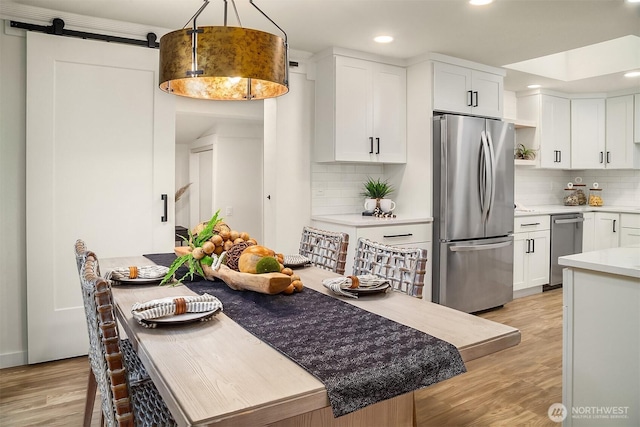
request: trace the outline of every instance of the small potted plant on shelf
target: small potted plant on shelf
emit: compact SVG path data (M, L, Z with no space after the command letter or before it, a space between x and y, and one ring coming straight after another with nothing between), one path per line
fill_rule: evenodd
M534 149L530 149L526 147L522 144L518 144L515 150L515 159L524 160L535 160L536 156L536 150Z
M393 210L395 208L395 204L392 200L387 200L382 204L385 206L381 206L381 200L393 192L394 188L386 181L381 181L379 178L375 180L373 178L369 178L364 184L364 190L361 194L366 198L364 206L366 211L373 212L376 207L385 212Z

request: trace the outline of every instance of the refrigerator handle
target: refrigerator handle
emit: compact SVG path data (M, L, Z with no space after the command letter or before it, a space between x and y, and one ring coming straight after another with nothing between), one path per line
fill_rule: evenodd
M480 251L484 250L495 249L509 246L513 244L512 240L505 242L491 244L479 245L458 245L449 247L450 251L455 252L461 252Z
M489 205L487 211L487 217L490 213L493 207L495 199L496 172L496 161L494 148L491 133L487 131L488 145L490 157L490 192Z
M485 224L488 216L490 200L490 165L489 166L490 158L486 132L483 130L481 134L482 151L481 158L481 167L479 172L480 176L480 198L482 214L482 223Z

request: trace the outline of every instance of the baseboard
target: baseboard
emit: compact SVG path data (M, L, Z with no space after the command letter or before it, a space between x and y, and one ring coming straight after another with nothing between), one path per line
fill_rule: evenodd
M26 365L28 364L27 351L19 351L21 352L8 353L4 353L0 354L0 369L18 366Z
M514 299L528 296L540 293L544 292L543 291L543 286L541 285L542 286L537 286L529 288L518 290L513 292L513 297Z

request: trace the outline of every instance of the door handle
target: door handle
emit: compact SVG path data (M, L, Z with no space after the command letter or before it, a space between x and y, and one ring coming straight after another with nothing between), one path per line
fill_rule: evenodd
M530 252L530 239L526 239L526 249L525 254L529 254Z
M473 103L473 107L478 107L478 93L479 92L475 91L472 93L475 94L475 102Z
M468 101L467 106L473 106L473 94L471 90L469 90L468 92L467 90L468 97Z
M538 221L537 223L533 223L521 224L521 227L530 226L536 226L541 224Z
M558 150L558 162L560 163L562 162L561 158L563 157L561 156L562 154L561 150Z
M612 221L613 229L614 234L616 231L616 220L614 220Z
M608 150L606 153L606 162L607 164L611 163L610 158L610 153Z
M584 222L584 218L576 218L572 219L560 219L554 220L554 224L564 224L573 223Z
M383 238L390 238L405 237L409 237L413 235L412 233L404 233L406 234L401 234L387 235L383 235Z
M163 215L161 218L161 222L167 222L168 220L168 199L167 194L163 194L161 195L161 199L163 202Z
M497 243L493 244L477 245L463 245L451 246L449 249L453 252L458 252L479 251L484 250L495 249L504 247L512 245L512 240L507 242Z
M378 137L376 137L377 146L377 150L376 154L380 154L380 138Z
M604 152L602 151L600 151L599 156L599 163L601 163L601 165L604 161Z
M369 154L373 154L373 137L369 137L370 141L370 149Z
M532 245L531 253L535 253L535 239L531 239L531 247Z

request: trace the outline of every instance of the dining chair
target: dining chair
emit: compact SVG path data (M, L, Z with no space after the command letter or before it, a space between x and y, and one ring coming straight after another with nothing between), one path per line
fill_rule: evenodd
M393 289L418 298L422 298L427 258L427 250L420 248L402 248L379 243L363 238L359 238L354 261L353 275L373 274L389 281Z
M166 405L159 394L154 384L143 369L139 370L142 364L133 349L124 351L125 341L120 339L109 282L99 276L99 267L97 258L93 252L87 251L83 241L78 241L75 246L90 343L89 351L90 372L83 426L90 426L96 389L100 390L102 408L101 425L114 426L172 426L176 425ZM143 372L146 377L135 377ZM86 250L80 254L81 249Z
M344 274L345 268L347 251L349 240L349 234L342 232L334 232L322 230L304 225L302 233L299 250L299 254L305 256L310 259L312 264L318 267L335 272L339 274Z

